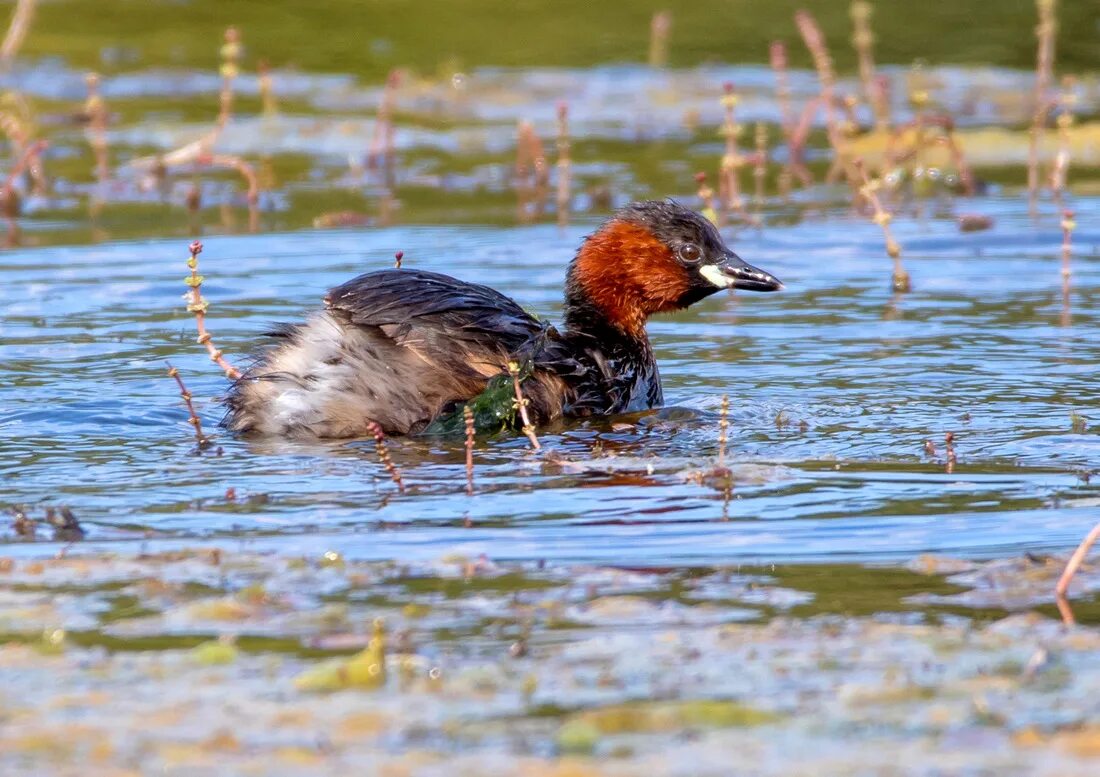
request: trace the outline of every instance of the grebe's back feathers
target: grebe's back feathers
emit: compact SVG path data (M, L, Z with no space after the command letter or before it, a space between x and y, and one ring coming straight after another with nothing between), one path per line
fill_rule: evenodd
M439 273L408 269L389 269L361 275L331 290L325 298L326 307L356 325L379 327L397 341L414 347L437 336L445 337L448 342L493 353L521 351L527 343L543 334L547 326L530 315L511 299L487 286L461 281ZM431 354L436 358L454 356L453 350L448 349L444 352Z
M446 275L411 269L390 269L363 274L331 290L325 298L326 310L298 326L282 327L273 332L276 342L229 392L226 425L237 431L341 437L366 435L370 421L376 421L389 433L407 434L423 428L445 410L482 392L488 380L506 370L509 359L533 360L549 338L557 337L553 329L528 314L512 300L487 286L459 281ZM561 410L553 407L552 394L534 386L532 399L550 415Z

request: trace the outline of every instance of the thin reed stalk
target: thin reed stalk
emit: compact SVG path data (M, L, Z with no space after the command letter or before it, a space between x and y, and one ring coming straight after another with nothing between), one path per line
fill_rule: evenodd
M1036 76L1033 98L1033 118L1029 134L1028 167L1027 175L1029 199L1029 209L1032 216L1036 215L1040 182L1039 169L1039 143L1046 117L1048 99L1047 95L1053 76L1053 67L1055 52L1055 38L1057 29L1056 10L1056 0L1036 0L1038 19L1036 34L1038 40Z
M508 372L512 378L515 397L515 407L519 413L523 424L522 431L527 437L534 450L539 450L541 446L535 433L535 428L531 421L528 410L528 400L523 396L520 377L520 367L518 363L511 360L508 364Z
M380 462L387 471L401 494L406 492L405 486L400 472L392 460L389 453L385 440L385 434L382 428L377 422L372 421L367 425L375 440L376 452Z
M228 379L237 380L242 377L242 373L226 360L222 352L213 345L211 333L207 330L205 319L208 308L208 304L201 294L201 286L204 279L198 272L198 256L204 248L200 241L193 241L189 247L191 255L186 264L190 270L190 276L184 280L189 289L187 310L194 315L198 334L197 343L205 347L212 362L216 363L224 372Z
M167 374L176 381L182 398L189 416L188 421L194 429L197 444L199 449L205 448L211 444L211 440L204 434L200 419L194 407L191 394L184 383L177 369L170 362L165 362L168 368Z
M877 179L871 179L868 174L863 159L856 157L852 164L862 183L859 193L872 208L873 212L872 220L879 225L883 232L887 254L893 261L894 266L892 278L892 286L895 291L911 291L911 280L901 261L901 246L895 239L890 228L892 217L883 207L877 192L881 185L881 181Z

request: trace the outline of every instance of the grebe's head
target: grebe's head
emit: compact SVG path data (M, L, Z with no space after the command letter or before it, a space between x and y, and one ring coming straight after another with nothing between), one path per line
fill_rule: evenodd
M725 245L715 226L700 214L669 200L638 202L623 208L585 240L569 269L566 292L566 324L581 327L595 316L631 335L642 336L646 319L652 314L684 308L722 289L733 288L755 291L776 291L783 288L782 283L771 274L747 264Z

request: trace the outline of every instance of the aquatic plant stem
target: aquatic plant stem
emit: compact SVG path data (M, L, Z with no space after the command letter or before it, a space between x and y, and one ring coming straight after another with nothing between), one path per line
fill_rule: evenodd
M270 64L265 60L261 60L257 66L258 85L260 93L263 117L270 119L278 115L278 110Z
M473 452L475 441L475 422L473 413L469 405L464 405L463 412L465 431L465 459L466 481L466 492L468 496L474 496L474 465Z
M869 178L863 159L857 157L852 163L861 180L862 184L859 190L861 195L871 206L873 210L872 220L879 225L883 232L887 254L893 260L894 266L892 280L892 286L895 291L911 291L911 281L908 273L904 268L901 261L901 245L894 239L890 226L892 216L884 209L876 191L881 187L881 181Z
M0 67L7 69L11 65L20 49L33 20L37 0L17 0L9 25L7 32L0 47Z
M571 166L568 115L568 105L564 102L559 102L557 112L557 160L556 164L558 172L556 198L556 204L559 225L564 227L568 224L571 195Z
M10 203L15 202L15 182L24 171L32 166L43 150L49 146L45 140L38 140L24 147L21 154L16 161L0 188L3 193L3 202ZM18 215L9 212L9 216Z
M860 80L866 102L871 106L875 119L876 130L886 131L890 123L889 106L886 100L886 94L876 74L873 56L874 36L869 25L873 6L864 0L857 0L850 5L850 14L854 28L852 42L857 54Z
M1027 174L1029 201L1029 210L1032 216L1036 216L1039 185L1039 143L1046 116L1047 94L1053 75L1054 45L1057 26L1056 15L1056 0L1035 0L1039 20L1036 29L1036 34L1038 39L1036 77L1033 98L1033 116L1029 136L1028 165Z
M1062 309L1061 324L1067 327L1070 323L1070 307L1072 244L1072 234L1076 226L1074 211L1064 209L1061 224L1063 236L1061 251L1062 301Z
M1073 578L1084 561L1090 549L1100 537L1100 523L1097 523L1081 542L1069 559L1064 570L1057 583L1055 589L1056 596L1059 602L1059 608L1066 625L1074 625L1075 621L1071 610L1067 606L1064 610L1060 605L1065 602L1069 586Z
M756 122L754 131L755 149L753 176L754 180L754 203L756 210L755 220L759 226L763 221L762 211L765 201L765 186L766 168L768 156L767 151L767 128L763 122Z
M208 308L208 304L201 295L202 276L198 274L198 256L204 247L200 241L195 241L188 246L191 254L186 266L190 269L190 276L184 280L189 287L187 310L195 316L198 335L197 342L205 347L212 361L218 365L224 372L228 379L237 380L241 378L242 373L234 367L212 343L212 336L206 327L205 318Z
M239 63L242 50L239 31L233 26L227 28L224 34L224 43L220 50L222 61L220 71L222 78L222 84L219 96L219 112L216 122L216 132L213 139L225 128L232 116L234 93L233 85L239 73ZM212 139L208 147L213 145Z
M99 91L100 81L99 75L93 72L85 75L85 82L87 89L87 96L84 106L84 114L88 122L87 138L95 159L95 169L97 181L102 184L110 178L110 167L107 135L106 131L107 125L108 109Z
M649 66L653 68L663 68L667 65L668 57L668 44L672 23L672 13L666 10L654 12L651 22L649 49L648 58Z
M818 77L821 91L820 96L825 118L826 132L831 145L838 157L843 156L842 141L835 117L834 103L835 97L835 76L832 60L827 48L824 37L815 19L808 11L802 10L795 13L796 24L807 48L810 52Z
M698 185L697 195L700 199L702 215L718 226L719 220L719 216L714 198L714 191L707 183L707 177L705 172L701 171L695 174L695 179Z
M514 176L517 195L517 216L520 222L528 222L542 211L545 201L549 176L544 148L532 124L525 120L520 120L517 125L517 144Z
M182 398L189 415L188 422L193 426L199 450L211 444L211 440L203 433L201 422L192 402L192 395L184 383L177 369L170 362L165 362L168 368L167 374L176 381Z
M383 171L386 186L391 185L392 167L394 152L394 138L393 113L397 90L401 83L401 71L394 69L387 75L367 155L366 166L369 170L379 169Z
M522 431L527 437L534 450L539 450L541 446L535 433L535 428L530 419L527 406L529 401L523 396L520 378L520 368L518 362L510 361L507 366L512 379L515 398L515 405L521 417L523 424Z
M724 120L720 130L725 142L725 150L720 162L719 189L719 199L726 212L735 212L745 220L751 220L746 211L740 189L740 171L745 162L740 153L737 140L743 128L736 122L736 109L739 99L732 83L726 83L721 101L724 113Z
M390 457L385 440L385 434L382 428L377 422L372 421L368 424L368 428L375 439L376 450L380 463L384 466L393 481L397 486L400 493L404 494L406 490L400 472Z
M1066 188L1070 161L1070 129L1074 122L1074 109L1077 99L1074 92L1075 80L1071 75L1062 79L1062 90L1057 100L1057 104L1060 109L1056 122L1058 129L1058 149L1050 174L1050 185L1055 202L1060 209L1064 209L1065 203L1064 193Z

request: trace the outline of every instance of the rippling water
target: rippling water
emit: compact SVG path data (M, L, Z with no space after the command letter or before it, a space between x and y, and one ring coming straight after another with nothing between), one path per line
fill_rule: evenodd
M475 497L465 497L462 441L432 437L390 441L410 493L398 496L367 441L308 443L234 438L217 430L218 453L196 453L164 359L172 359L195 394L204 423L216 431L224 382L193 342L193 325L182 305L185 247L178 239L13 251L0 255L3 355L0 365L1 503L69 503L99 543L248 536L258 547L328 549L369 558L431 557L456 548L504 559L593 560L643 565L835 558L871 560L930 551L981 556L1070 546L1095 522L1100 491L1087 477L1100 460L1094 373L1099 359L1095 201L1081 200L1069 308L1063 306L1058 254L1061 235L1055 218L1031 222L1018 197L990 197L974 203L997 219L994 231L963 236L951 219L915 218L898 222L915 290L898 296L888 289L889 266L875 227L839 209L794 224L777 209L762 229L728 234L738 253L786 281L784 294L721 296L650 324L666 388L666 409L625 418L562 425L541 434L551 457L532 454L522 437L498 436L478 440ZM410 265L493 285L540 315L557 315L565 265L591 223L572 227L421 227L209 237L202 260L213 330L221 347L239 360L270 322L300 319L330 287L362 271L387 265L398 247ZM731 398L732 492L696 484L686 475L712 464L718 448L718 408L723 392ZM955 433L957 466L946 473L944 433ZM1091 428L1074 433L1070 413L1082 415Z

